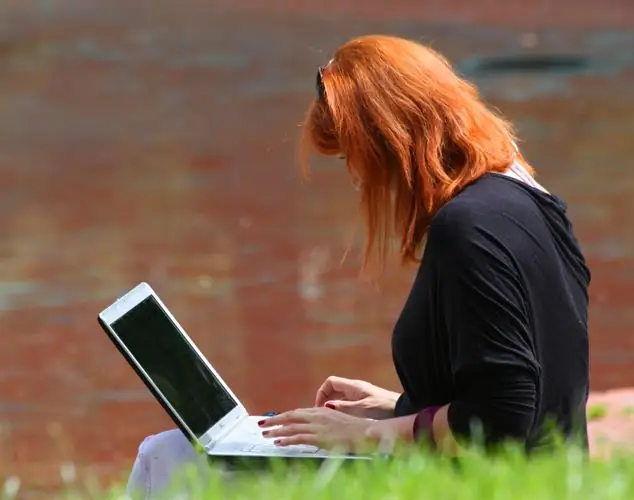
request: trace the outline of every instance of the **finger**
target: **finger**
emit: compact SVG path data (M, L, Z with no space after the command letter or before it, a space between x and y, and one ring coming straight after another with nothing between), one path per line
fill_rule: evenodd
M343 400L346 398L346 394L342 392L332 391L327 394L323 392L318 392L318 393L315 399L315 407L323 407L328 401L333 400Z
M364 409L360 401L331 400L326 402L324 406L349 415L358 416L362 414Z
M304 434L306 435L311 434L315 434L315 429L314 425L308 424L292 424L278 427L273 429L263 431L263 436L267 438L290 437L297 435Z
M307 423L310 415L310 409L299 409L282 413L259 421L258 425L263 428L267 428L267 427L288 425L298 423Z
M315 402L315 406L319 407L324 405L328 400L343 396L343 390L345 387L350 385L350 379L348 379L336 376L329 376L317 391Z
M309 445L319 447L319 441L316 435L312 434L299 434L294 436L276 439L274 442L275 445L281 447L295 445Z

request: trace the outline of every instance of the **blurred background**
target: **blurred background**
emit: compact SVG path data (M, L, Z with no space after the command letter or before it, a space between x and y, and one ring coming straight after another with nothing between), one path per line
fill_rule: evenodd
M300 120L314 92L315 72L339 44L356 35L380 32L421 39L443 52L482 89L484 96L517 124L525 156L535 165L541 182L569 203L569 212L592 269L592 383L595 390L634 385L634 171L631 167L634 145L634 3L627 0L426 0L321 0L2 0L0 7L0 329L0 476L19 475L27 497L45 497L73 474L91 476L105 483L126 475L142 438L173 426L97 325L95 315L115 298L142 279L151 283L200 347L253 413L311 404L317 387L328 374L358 377L398 390L390 355L391 328L412 279L413 269L391 268L378 288L357 280L358 252L339 264L355 223L356 195L340 162L316 160L312 181L304 184L298 175L295 144Z

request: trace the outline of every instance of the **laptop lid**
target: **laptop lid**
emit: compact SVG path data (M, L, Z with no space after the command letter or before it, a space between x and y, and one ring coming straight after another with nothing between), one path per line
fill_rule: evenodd
M196 346L150 286L142 282L99 314L99 322L119 350L174 421L191 441L196 441L206 448L248 414L244 407Z

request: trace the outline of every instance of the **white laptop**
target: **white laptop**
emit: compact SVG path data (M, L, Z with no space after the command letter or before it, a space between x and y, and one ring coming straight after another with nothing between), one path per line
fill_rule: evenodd
M98 321L118 349L188 439L211 456L238 457L272 457L369 459L369 456L353 455L338 455L310 446L297 446L279 447L274 445L271 440L263 437L257 423L263 416L250 416L244 406L209 363L150 286L146 283L140 283L99 314Z

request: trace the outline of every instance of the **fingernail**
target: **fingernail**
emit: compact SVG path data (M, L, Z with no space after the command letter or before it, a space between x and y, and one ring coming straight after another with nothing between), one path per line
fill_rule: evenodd
M279 439L277 441L276 439L273 443L275 444L273 445L279 445L283 442Z
M326 407L330 409L331 409L335 410L336 408L334 404L330 403L326 403L325 406Z
M263 426L266 422L266 420L262 420L257 423L259 427L260 426Z
M270 431L263 431L262 434L264 436L266 436L270 434Z

